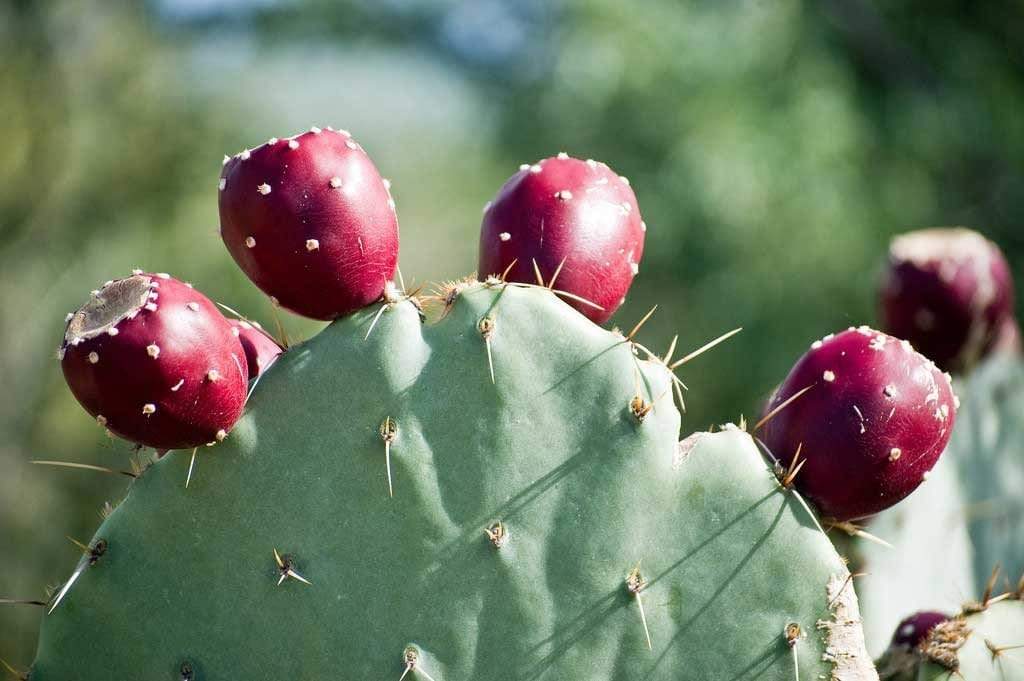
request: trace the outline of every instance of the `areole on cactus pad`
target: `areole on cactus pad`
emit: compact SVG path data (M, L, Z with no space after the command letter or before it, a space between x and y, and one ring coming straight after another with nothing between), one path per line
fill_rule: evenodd
M805 503L779 484L749 435L735 428L678 439L680 416L671 400L671 378L663 362L639 360L629 339L595 326L548 290L493 282L461 285L442 294L448 314L426 326L412 301L395 302L379 312L374 306L335 322L314 338L289 350L263 374L231 438L214 450L189 488L183 487L189 453L175 452L149 467L94 536L77 581L44 622L31 680L292 678L537 679L876 679L861 636L852 578Z
M931 611L921 611L906 618L899 624L892 638L891 645L915 648L927 639L929 633L936 626L950 619L949 615L941 612Z
M892 644L878 662L881 681L947 681L956 677L967 681L1009 681L1024 677L1019 652L1024 644L1024 604L1020 601L1024 593L1024 584L1018 584L1016 590L994 595L991 583L979 601L965 603L956 615L949 616L936 612L923 612L907 618L894 635ZM902 634L904 627L913 627L912 635Z
M1008 592L984 602L969 604L955 617L931 629L926 640L921 645L924 661L917 673L917 681L946 681L953 677L971 681L1003 681L1022 678L1020 651L1024 641L1024 604L1021 600L1023 594L1019 589L1014 592Z
M951 620L951 615L936 611L920 611L901 620L892 636L888 647L878 661L879 674L881 681L914 681L917 671L923 660L922 648L926 643L931 632L935 627Z

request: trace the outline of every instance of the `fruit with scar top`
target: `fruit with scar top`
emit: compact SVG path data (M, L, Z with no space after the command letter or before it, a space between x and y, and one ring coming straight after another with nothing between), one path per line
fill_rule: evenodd
M77 399L98 422L112 432L134 442L160 449L174 449L223 440L241 414L245 401L248 373L244 349L227 321L208 298L190 286L165 274L151 274L137 271L130 277L111 281L95 291L80 309L69 315L59 355L66 381Z
M999 343L1007 344L1006 335L1016 331L1013 321L1014 299L1013 281L1008 264L998 246L977 232L962 228L935 228L915 231L896 237L890 245L888 266L880 294L880 304L884 328L887 332L910 341L915 347L945 370L965 372Z

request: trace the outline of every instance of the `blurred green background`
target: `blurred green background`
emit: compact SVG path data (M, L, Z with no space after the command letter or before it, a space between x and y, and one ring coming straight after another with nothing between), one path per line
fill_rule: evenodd
M1024 7L1019 2L757 1L348 0L164 0L157 2L0 0L0 387L0 596L35 598L67 576L78 557L65 535L88 540L103 502L124 495L123 477L30 466L32 458L53 458L126 467L132 446L108 439L66 391L54 354L66 315L99 283L137 267L170 272L267 324L270 306L235 266L217 237L216 185L223 155L316 125L350 128L393 182L402 230L401 268L407 282L435 281L473 272L481 208L519 164L562 151L604 160L631 179L650 231L640 275L615 321L627 327L656 302L660 307L640 337L650 347L664 349L676 332L687 349L740 324L744 333L683 369L689 391L687 431L751 414L811 340L837 328L874 321L873 291L889 236L916 226L962 224L978 227L1001 244L1018 273L1024 258ZM0 606L0 656L24 667L31 663L40 608ZM284 320L293 338L311 335L319 325L290 316Z

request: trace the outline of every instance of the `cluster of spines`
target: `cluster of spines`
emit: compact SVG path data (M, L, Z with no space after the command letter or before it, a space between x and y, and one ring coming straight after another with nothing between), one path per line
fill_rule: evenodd
M958 672L960 665L958 652L973 633L968 620L969 616L986 611L991 605L1008 600L1024 601L1024 576L1023 574L1014 589L995 596L994 590L999 574L999 566L995 566L980 600L964 603L959 613L945 621L934 626L919 645L918 650L925 660L942 666L954 673ZM1024 648L1024 639L1008 644L999 644L987 638L983 641L992 657L993 665L1004 654L1009 651Z

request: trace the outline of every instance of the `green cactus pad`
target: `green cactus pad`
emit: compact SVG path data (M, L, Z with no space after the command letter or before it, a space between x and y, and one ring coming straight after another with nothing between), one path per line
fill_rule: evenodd
M925 644L925 655L932 655L936 660L921 665L917 677L917 681L948 681L955 678L964 681L1017 681L1024 678L1024 648L1018 647L1024 645L1024 606L1018 597L990 604L987 608L936 627Z
M948 448L923 485L902 503L875 516L866 529L892 544L894 550L860 540L855 543L855 568L871 574L858 585L866 637L871 652L881 652L899 621L917 610L956 611L963 599L980 595L993 568L1000 565L1001 573L1016 582L1024 570L1024 500L1018 492L1024 485L1024 362L1015 356L993 355L977 366L971 375L956 383L961 405Z
M202 450L191 485L184 487L190 452L174 452L149 468L95 535L106 547L44 622L31 681L297 679L422 679L681 680L795 679L794 648L801 678L876 679L863 644L855 596L845 567L799 497L781 489L750 436L736 428L677 441L680 423L664 364L642 361L622 335L600 329L546 290L476 284L454 290L447 316L425 326L411 301L388 306L366 340L376 308L345 318L283 355L261 379L242 419L224 445ZM385 445L389 445L393 498L388 491ZM653 644L648 650L640 604Z
M957 611L965 598L980 593L975 581L972 549L967 531L962 486L955 463L947 451L930 472L927 481L905 500L873 518L865 529L892 545L886 546L864 539L856 539L852 568L869 574L858 582L858 592L868 650L876 655L884 652L901 620L913 613L924 610L952 613ZM992 571L989 564L984 577Z
M955 464L966 505L963 510L973 547L978 593L984 588L983 582L997 563L1014 580L1024 571L1024 497L1019 493L1024 485L1024 362L1015 357L996 355L979 365L959 389L962 406L946 454Z

